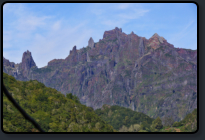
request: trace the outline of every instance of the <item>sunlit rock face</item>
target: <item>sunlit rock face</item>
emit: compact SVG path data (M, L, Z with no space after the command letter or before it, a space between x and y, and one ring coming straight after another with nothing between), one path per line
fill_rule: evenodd
M81 102L82 103L95 109L100 108L105 104L112 105L117 105L129 108L136 111L142 112L150 116L155 118L158 116L162 118L166 116L172 116L177 121L181 120L185 115L192 112L197 106L197 50L179 49L176 48L165 39L157 34L148 39L139 36L132 32L128 34L123 33L121 28L116 28L109 31L105 31L102 39L95 43L91 37L88 41L88 47L83 48L78 50L75 45L73 48L65 59L55 59L50 61L47 66L40 68L35 67L35 63L32 58L30 52L25 52L23 56L22 63L18 64L13 64L4 58L3 68L4 72L14 76L19 80L28 80L35 79L45 84L45 85L56 89L64 94L71 93L78 96ZM17 71L18 66L18 74L12 72L13 70Z

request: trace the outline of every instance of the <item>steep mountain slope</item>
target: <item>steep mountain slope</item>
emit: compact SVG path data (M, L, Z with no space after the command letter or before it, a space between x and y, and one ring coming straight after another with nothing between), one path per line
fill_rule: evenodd
M41 83L35 80L31 80L26 82L18 81L15 78L4 73L3 76L3 81L6 87L13 97L28 114L35 119L42 128L47 132L113 132L114 130L112 126L108 124L95 114L93 109L84 105L80 104L76 97L68 94L67 98L62 94L56 90L51 88L46 87ZM26 121L25 119L7 98L3 93L3 130L7 132L33 132L37 131L30 122Z
M13 76L17 79L27 81L25 80L35 79L49 87L55 88L56 89L64 94L71 93L79 97L81 103L96 109L101 107L105 104L112 105L117 105L141 112L155 118L158 116L162 118L170 115L176 121L182 120L185 116L187 114L193 111L197 106L197 50L179 49L175 48L164 39L157 34L155 34L149 39L138 36L132 32L131 34L126 34L121 31L123 30L116 27L114 30L106 31L104 32L103 39L96 43L95 44L91 37L87 47L77 50L75 45L66 59L55 59L49 62L48 65L42 68L37 68L29 51L23 54L22 63L18 64L14 64L5 59L4 60L3 71ZM24 60L26 57L27 61Z

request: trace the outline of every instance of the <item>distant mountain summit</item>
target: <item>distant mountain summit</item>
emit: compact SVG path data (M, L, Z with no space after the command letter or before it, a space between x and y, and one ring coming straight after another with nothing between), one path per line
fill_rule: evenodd
M93 37L91 37L88 42L88 46L92 48L94 47L94 40L91 38Z
M31 68L32 67L36 67L36 65L31 55L31 51L30 53L27 49L27 51L23 53L22 61L21 66L23 76L26 77L28 74Z
M3 57L3 70L4 72L9 74L10 75L14 76L16 79L26 81L28 80L27 76L32 72L31 69L32 68L37 68L37 67L32 57L31 52L27 50L27 51L23 53L22 62L18 64L16 64L13 62L11 62Z
M91 38L88 41L88 46L78 50L75 45L73 48L65 59L54 59L50 61L46 67L41 68L37 68L31 56L30 52L25 52L23 56L22 63L18 64L13 64L4 58L3 68L4 72L14 76L16 79L25 81L35 79L49 87L55 88L56 89L64 94L68 93L72 93L80 98L80 102L96 109L101 107L105 104L112 105L117 105L130 108L139 112L142 112L154 118L158 116L161 118L168 116L172 116L176 122L183 119L185 115L192 112L197 106L197 50L181 49L176 48L165 39L156 33L149 39L137 35L133 32L130 34L125 34L122 29L117 27L114 29L109 31L105 31L102 39L96 42Z

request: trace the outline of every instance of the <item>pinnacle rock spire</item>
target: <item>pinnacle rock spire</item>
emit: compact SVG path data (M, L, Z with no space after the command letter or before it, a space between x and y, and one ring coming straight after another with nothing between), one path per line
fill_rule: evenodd
M94 40L92 38L91 36L88 42L88 46L91 48L94 48Z
M23 53L22 62L21 67L23 71L23 75L26 76L26 75L29 71L31 67L36 66L36 65L32 57L31 52L27 50L27 51Z

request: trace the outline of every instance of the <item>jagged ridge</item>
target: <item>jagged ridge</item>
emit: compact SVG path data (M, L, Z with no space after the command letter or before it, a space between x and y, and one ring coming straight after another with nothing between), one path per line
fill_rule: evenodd
M93 44L91 37L88 43L88 47L77 50L75 45L66 59L51 60L46 67L38 69L34 65L29 70L22 67L21 74L16 74L16 79L25 80L35 79L45 84L46 86L54 88L65 94L70 92L79 97L81 102L96 109L102 107L103 104L114 105L118 105L130 108L139 112L142 112L154 118L158 116L163 117L167 115L172 115L176 122L183 119L186 114L190 113L193 109L197 107L197 51L184 49L178 49L157 34L155 34L149 39L144 38L132 33L127 35L121 31L123 30L116 27L114 30L106 31L104 32L103 39ZM4 65L4 71L12 75L14 74L11 72Z

